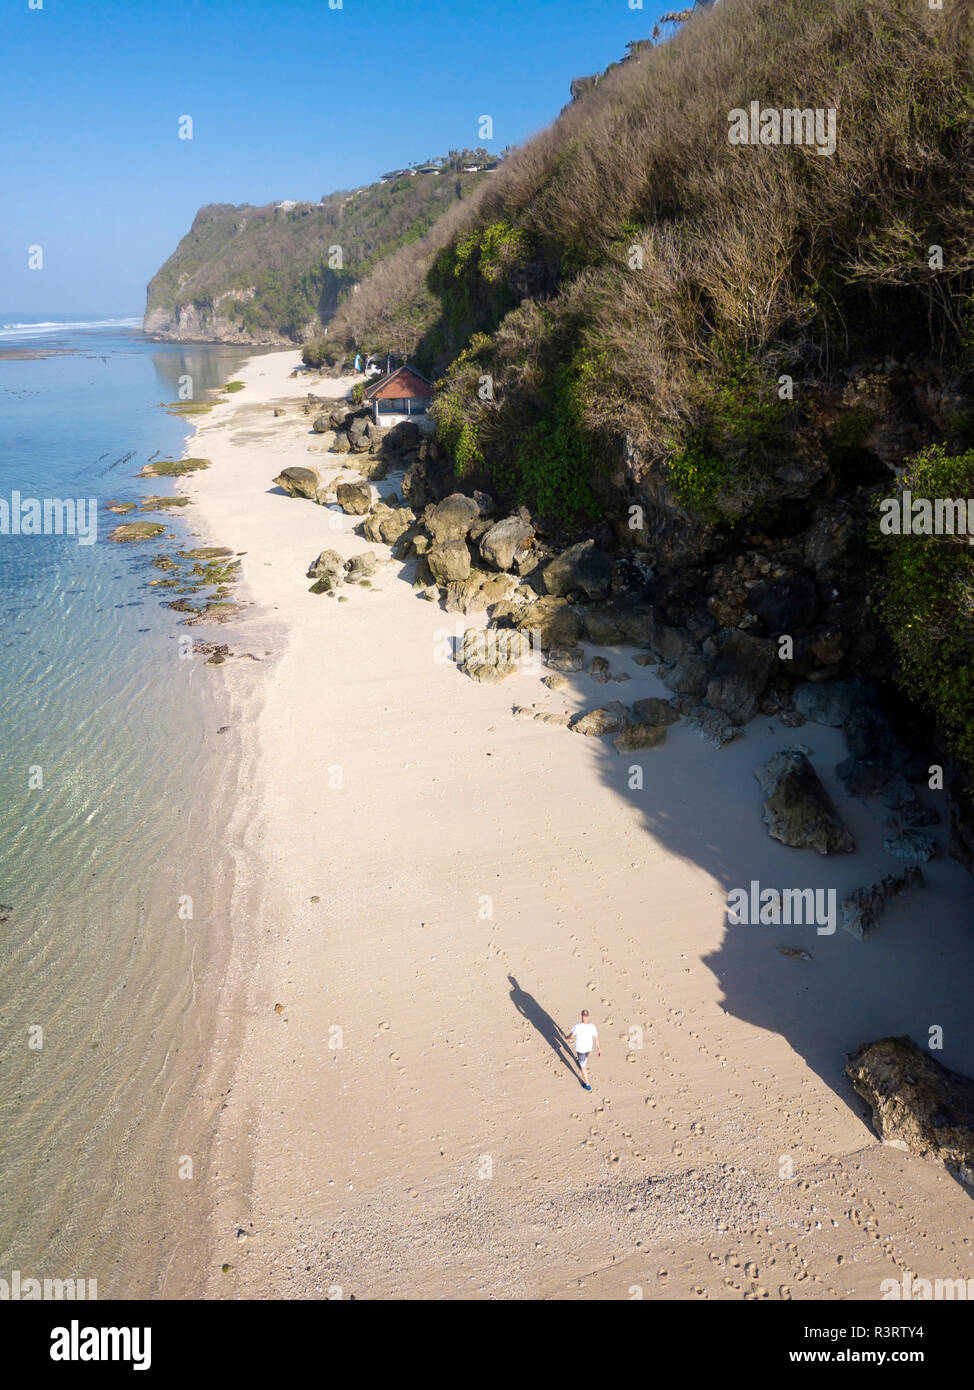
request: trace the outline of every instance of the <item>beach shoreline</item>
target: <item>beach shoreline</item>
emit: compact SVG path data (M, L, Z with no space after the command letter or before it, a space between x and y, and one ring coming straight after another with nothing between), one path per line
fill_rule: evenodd
M285 466L317 466L325 480L355 459L323 454L300 407L307 392L343 394L350 382L291 378L299 352L255 356L237 373L245 388L202 419L185 452L212 462L183 481L205 540L241 552L240 596L251 606L223 631L230 646L271 655L224 665L242 754L241 791L228 832L237 864L231 945L211 1076L197 1098L215 1131L206 1189L212 1214L209 1262L197 1285L207 1296L246 1298L871 1298L902 1269L966 1277L968 1195L939 1166L881 1145L841 1069L845 1053L871 1038L946 1023L946 1065L974 1072L974 1036L961 999L944 1016L943 997L974 960L962 921L972 895L964 871L944 858L930 864L925 898L895 906L874 943L774 927L727 928L727 889L755 881L849 888L889 872L875 811L847 798L841 806L861 848L837 863L768 840L752 769L773 750L804 743L831 792L840 732L810 724L795 732L762 717L719 753L678 724L663 747L621 758L603 741L512 718L512 704L572 710L669 692L622 647L604 653L627 684L604 689L583 676L553 694L532 670L480 687L434 653L472 624L417 598L392 561L344 604L310 592L306 569L321 551L389 553L353 533L356 517L284 495L271 481ZM557 1035L588 1004L604 1048L587 1096ZM935 901L940 909L934 946L916 940ZM646 766L646 791L629 791L631 762ZM912 963L926 951L928 972L918 996ZM383 496L400 486L395 473L374 489Z

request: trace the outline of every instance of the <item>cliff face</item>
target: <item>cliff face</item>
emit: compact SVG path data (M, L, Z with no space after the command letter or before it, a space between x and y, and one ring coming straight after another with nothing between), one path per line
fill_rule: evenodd
M294 338L269 332L255 332L246 330L238 319L231 317L232 306L252 296L252 292L246 297L231 291L217 300L212 306L193 303L179 304L167 309L159 305L146 309L143 331L151 337L169 341L235 343L261 345L293 346Z
M395 176L351 192L331 194L318 203L285 202L263 206L212 204L199 209L191 228L149 284L143 331L158 338L293 346L318 333L333 314L341 297L381 259L425 234L441 214L466 195L484 175L445 172Z

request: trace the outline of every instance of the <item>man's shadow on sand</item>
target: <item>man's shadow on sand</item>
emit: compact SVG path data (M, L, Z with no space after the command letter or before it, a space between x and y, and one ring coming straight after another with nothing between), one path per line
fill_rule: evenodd
M577 1077L578 1073L575 1058L568 1045L561 1030L553 1019L532 995L522 990L514 976L509 974L508 978L512 986L510 997L515 1007L522 1016L526 1018L551 1047L560 1061Z

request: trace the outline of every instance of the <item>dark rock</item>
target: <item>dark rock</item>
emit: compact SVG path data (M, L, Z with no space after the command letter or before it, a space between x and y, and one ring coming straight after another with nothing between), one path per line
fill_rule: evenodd
M938 854L940 848L932 837L914 829L905 829L900 834L884 837L884 851L898 858L926 862Z
M305 577L312 579L320 579L324 577L329 577L336 583L342 583L344 572L344 562L340 554L334 550L324 550L310 566Z
M338 504L346 514L357 515L365 515L369 513L372 503L372 492L368 483L364 481L338 483L336 490L336 499Z
M659 625L655 630L654 646L662 662L667 665L674 664L687 653L696 652L696 644L691 636L683 630Z
M879 710L869 705L856 705L841 726L850 755L836 767L837 774L850 795L873 795L906 770L911 760L908 752L896 735L888 718Z
M517 553L526 547L534 536L534 528L516 516L507 518L489 527L480 539L479 546L480 555L486 563L501 571L509 571L513 566Z
M728 715L735 724L746 724L757 711L776 658L775 644L768 639L760 639L738 631L731 631L723 645L706 692L707 704Z
M625 705L617 701L607 706L595 709L575 718L570 725L572 731L588 736L598 736L619 733L625 729L629 722L629 713Z
M669 701L654 697L649 697L635 701L633 711L634 720L639 723L670 725L676 723L680 716Z
M875 688L858 681L834 681L830 682L803 683L796 685L792 693L794 706L805 718L817 724L830 727L841 727L854 708L875 698Z
M527 635L510 629L472 629L465 631L460 668L467 676L481 683L494 684L514 673L520 663L532 657L532 648Z
M454 493L429 509L424 520L427 528L436 542L449 543L464 541L474 522L479 517L479 508L474 499L460 493Z
M309 468L296 466L286 468L272 481L290 495L288 496L315 500L317 490L320 484L320 479L316 470Z
M749 591L746 602L749 610L756 615L772 635L793 634L808 627L814 622L818 608L818 602L815 583L807 574L798 574L785 578L757 584Z
M713 663L694 652L687 652L671 667L662 674L663 683L676 694L702 696L707 690L713 667Z
M577 645L581 631L581 621L579 617L563 598L545 596L525 605L516 621L520 630L533 632L537 643L544 652L554 647L567 648Z
M352 580L358 580L370 577L376 573L379 563L373 551L366 551L353 556L345 562L344 569Z
M601 646L611 646L625 644L640 646L654 646L658 633L658 626L650 606L632 601L615 600L605 603L586 605L581 611L584 639Z
M667 725L660 723L637 722L630 725L617 735L614 740L614 746L617 752L632 752L658 746L665 741Z
M582 670L584 663L584 653L579 650L562 650L554 648L547 653L546 664L555 670L561 672L576 672Z
M379 501L361 528L365 539L373 543L384 543L395 547L400 540L414 529L416 519L412 510L407 507L392 508Z
M581 593L594 600L605 598L609 592L612 575L612 567L608 556L602 551L595 548L593 541L589 540L574 545L550 561L543 569L545 584L549 594L563 597L573 593Z
M756 769L755 774L765 798L765 820L771 837L791 847L814 849L823 854L854 851L855 845L852 835L843 823L807 757L797 750L786 750L777 753Z
M835 509L824 512L804 534L804 561L810 571L822 582L831 582L845 575L850 562L850 557L854 557L858 531L855 517L845 510Z
M929 1156L939 1161L951 1174L969 1186L974 1186L974 1081L946 1068L907 1036L883 1038L860 1047L847 1057L846 1072L856 1090L871 1106L873 1125L883 1142L921 1156Z
M434 544L427 555L430 570L438 583L445 583L463 580L469 577L471 570L471 562L469 549L463 539L451 539Z
M737 738L741 737L741 730L737 727L723 714L706 705L698 705L686 713L686 727L696 733L706 742L719 749Z
M419 426L411 421L400 421L390 429L385 438L385 444L390 450L400 453L407 453L419 447L422 436Z
M921 871L914 864L900 876L888 875L869 886L858 888L842 900L843 928L858 939L863 939L875 928L889 901L905 890L923 883Z

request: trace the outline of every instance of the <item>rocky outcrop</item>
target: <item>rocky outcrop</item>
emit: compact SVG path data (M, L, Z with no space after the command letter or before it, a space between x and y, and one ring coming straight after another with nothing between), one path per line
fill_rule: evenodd
M798 750L787 750L775 754L756 769L755 775L766 798L764 806L766 823L770 837L792 847L813 849L822 854L854 851L855 845L852 835L843 823L806 755Z
M592 710L574 719L570 726L574 732L588 736L598 736L621 733L629 723L629 712L623 703L614 702L608 706Z
M520 663L532 658L531 644L527 635L508 629L493 630L467 629L463 640L460 668L470 678L481 683L495 684L513 674Z
M845 1070L856 1090L870 1104L873 1126L883 1142L917 1155L936 1159L953 1175L969 1186L974 1186L974 1081L946 1068L930 1054L920 1049L909 1036L883 1038L861 1046L847 1057Z
M544 652L552 648L570 648L577 644L581 631L581 621L578 615L563 598L546 596L529 603L521 611L516 621L519 628L533 633L537 643Z
M714 674L706 689L707 703L713 708L726 714L734 724L746 724L756 713L776 659L775 647L773 643L739 631L732 631L727 635L714 668Z
M818 724L831 727L841 727L857 705L875 699L875 688L858 681L836 681L819 683L802 682L796 685L792 693L793 705L806 719Z
M886 852L897 858L922 862L926 862L937 855L939 847L932 837L917 830L908 828L895 835L884 837L884 848Z
M842 901L842 924L844 929L858 939L863 940L874 930L891 899L905 891L923 882L921 871L914 865L900 876L888 875L869 886L857 888Z
M430 547L427 558L430 570L435 581L442 584L466 580L471 572L471 559L469 550L464 539L446 539Z
M337 503L346 514L357 515L368 515L372 504L372 491L368 482L362 481L339 483L336 489Z
M479 552L485 563L500 571L507 571L511 570L519 553L527 550L534 538L534 528L519 516L511 516L493 525L479 540Z
M392 546L411 529L417 518L409 507L391 507L382 502L377 502L364 524L363 533L366 539L374 543L382 543Z
M429 508L425 517L426 528L437 544L464 543L471 528L480 515L480 509L475 499L456 492L441 502Z
M548 594L561 597L572 595L581 595L591 600L598 600L608 596L613 571L609 557L600 550L596 549L593 541L589 540L572 546L550 561L543 568L544 581Z

